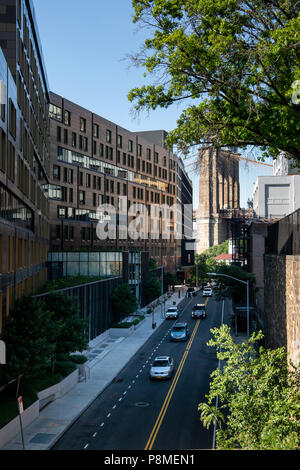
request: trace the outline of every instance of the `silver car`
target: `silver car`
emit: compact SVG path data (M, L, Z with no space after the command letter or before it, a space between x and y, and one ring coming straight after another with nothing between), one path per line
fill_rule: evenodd
M178 311L177 307L169 307L165 315L166 319L177 319L178 317Z
M171 378L174 370L174 363L173 359L169 356L160 356L155 358L153 363L150 369L150 380L155 379L160 380L167 379Z

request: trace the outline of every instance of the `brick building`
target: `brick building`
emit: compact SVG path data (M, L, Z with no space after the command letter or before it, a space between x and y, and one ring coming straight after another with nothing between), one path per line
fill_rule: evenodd
M146 251L161 264L163 258L167 269L175 271L177 267L182 265L183 253L182 240L177 241L175 236L182 221L171 207L175 204L181 205L188 200L192 203L192 184L185 172L183 162L164 145L165 131L156 131L141 133L133 133L113 123L54 93L50 93L50 150L51 160L50 185L44 185L50 200L51 240L51 251L63 251L75 249L93 249L97 248ZM111 204L118 213L120 197L126 198L117 221L124 226L117 229L115 239L99 240L97 233L97 225L102 216L97 209L102 204ZM141 219L139 238L133 239L127 236L126 227L135 219L130 210L134 204L144 204L149 211ZM165 223L170 233L168 240L161 235ZM184 184L184 194L188 193L190 197L181 198ZM194 260L188 256L191 265Z
M0 136L0 333L5 318L13 304L14 299L26 293L31 295L47 278L46 260L49 243L48 202L42 188L48 180L49 164L48 135L49 130L48 107L48 86L32 3L28 0L0 0L0 67L1 95Z

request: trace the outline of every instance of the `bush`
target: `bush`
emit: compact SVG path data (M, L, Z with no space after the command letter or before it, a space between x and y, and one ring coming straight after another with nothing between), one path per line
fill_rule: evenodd
M124 323L114 324L110 327L112 328L130 328L132 326L132 322L122 322Z
M136 325L140 323L145 317L143 315L141 316L140 316L131 323L134 325Z
M88 361L87 357L86 357L83 355L71 355L70 358L70 360L76 364L83 364Z

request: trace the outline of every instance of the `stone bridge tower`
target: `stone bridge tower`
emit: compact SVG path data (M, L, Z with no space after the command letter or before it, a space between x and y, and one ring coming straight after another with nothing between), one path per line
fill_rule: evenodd
M199 205L197 213L197 239L196 252L199 253L214 245L220 244L231 236L230 225L222 216L222 211L239 208L239 200L240 196L239 187L239 155L235 153L218 149L207 148L200 157L199 164L200 171L199 186Z

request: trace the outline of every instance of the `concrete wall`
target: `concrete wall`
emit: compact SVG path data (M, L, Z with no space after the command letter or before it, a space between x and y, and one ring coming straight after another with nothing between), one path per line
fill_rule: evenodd
M292 362L300 362L300 255L284 255L268 254L264 256L265 278L264 326L264 331L267 348L275 348L285 346Z
M258 177L254 190L253 195L254 210L257 216L269 218L281 218L300 208L300 175L289 175L287 176L266 176Z

